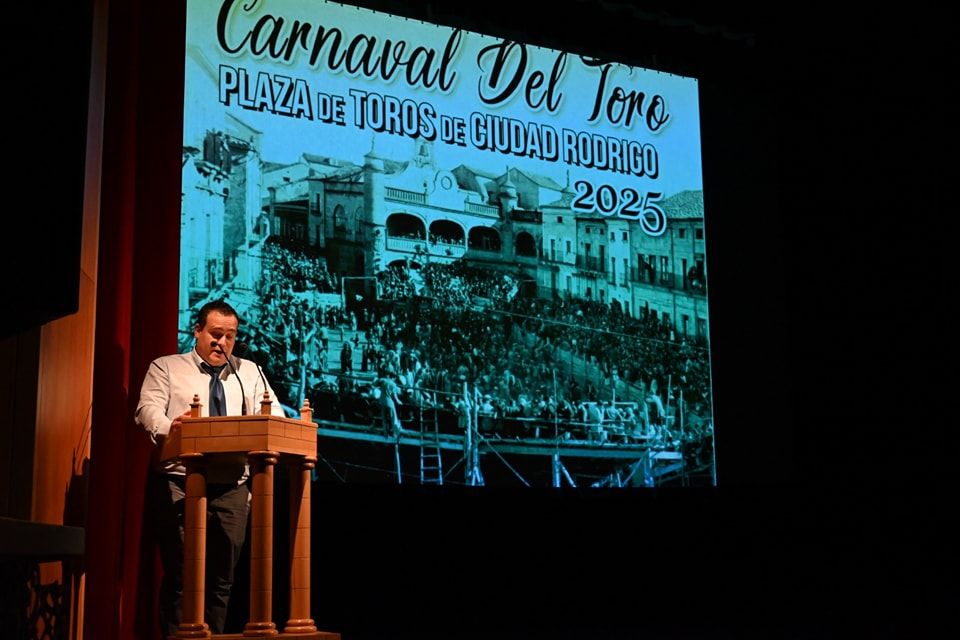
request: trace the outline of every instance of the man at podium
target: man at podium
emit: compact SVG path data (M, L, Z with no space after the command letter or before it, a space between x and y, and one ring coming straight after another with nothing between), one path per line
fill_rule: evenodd
M232 355L239 325L239 317L235 309L223 300L208 302L200 308L194 328L195 346L189 353L162 356L151 362L144 379L135 418L159 447L172 428L179 428L182 419L190 417L190 405L195 394L201 398L201 416L255 414L265 390L275 399L273 390L255 363ZM222 633L236 564L245 538L250 504L249 471L244 458L212 467L207 471L207 555L204 617L212 633ZM150 477L150 508L155 509L159 520L158 534L164 574L160 591L160 621L164 637L175 635L181 620L185 469L176 463L157 464ZM281 405L274 401L271 410L274 415L283 416Z

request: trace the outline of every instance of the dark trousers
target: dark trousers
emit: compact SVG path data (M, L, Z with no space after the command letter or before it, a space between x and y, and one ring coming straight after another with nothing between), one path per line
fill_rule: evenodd
M222 633L236 565L245 539L249 510L249 485L227 485L209 484L207 488L207 520L205 608L204 617L212 633ZM157 510L158 525L157 529L164 573L160 589L159 615L162 633L165 638L175 633L181 621L181 605L183 585L183 541L185 480L183 476L153 474L152 483L153 499L150 504Z

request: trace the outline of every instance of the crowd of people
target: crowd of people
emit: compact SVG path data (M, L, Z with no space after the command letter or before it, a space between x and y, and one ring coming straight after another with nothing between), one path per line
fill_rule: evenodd
M411 407L441 410L452 430L458 427L457 414L476 409L481 414L480 429L494 436L540 434L564 438L622 442L699 443L712 435L708 350L678 337L653 317L634 318L604 304L572 298L543 299L520 294L523 284L518 276L474 266L463 261L427 264L419 270L393 267L378 274L378 299L351 300L344 309L338 297L320 295L335 291L335 281L321 261L276 245L269 245L261 294L244 313L248 320L239 341L246 344L247 355L263 365L285 405L295 408L304 397L313 399L317 418L381 425L383 390L388 379L397 386L397 415L412 415Z
M424 295L434 301L435 306L461 308L473 305L477 299L488 300L496 304L508 302L514 298L519 290L519 279L509 274L492 274L489 270L471 265L464 261L458 261L451 263L432 263L425 266L422 271L425 287Z
M327 270L325 262L307 254L281 245L272 239L263 244L262 274L261 287L268 291L283 288L288 288L296 292L301 292L313 290L323 293L338 292L339 288L333 275Z
M655 377L636 377L625 383L617 380L615 371L605 372L594 363L575 368L556 345L528 331L513 313L499 313L471 308L451 308L420 300L418 304L396 305L376 318L365 337L373 352L370 368L398 380L405 397L411 404L445 405L454 410L464 387L473 391L482 414L492 419L482 421L492 432L511 418L531 419L532 423L557 423L566 425L567 437L611 433L637 437L678 438L680 433L671 434L678 426L677 402L684 401L685 420L701 424L709 405L690 401L680 379L668 396ZM634 392L618 401L615 389L631 383Z
M459 411L464 384L478 396L475 402L490 419L482 422L494 431L514 418L574 426L565 432L571 437L597 431L667 440L698 438L707 433L702 425L709 425L709 368L705 349L671 337L669 330L651 318L631 318L598 303L573 299L547 300L517 296L521 284L515 277L457 262L449 264L432 263L419 270L416 280L405 268L392 269L380 275L386 293L377 304L363 309L359 323L364 336L356 342L362 356L361 372L397 380L403 403ZM683 401L683 424L690 425L681 435L678 406ZM616 390L625 386L632 392L618 400ZM368 392L376 397L377 384L370 384Z
M686 402L695 405L710 404L710 379L708 353L706 349L677 336L671 327L646 314L634 318L613 307L598 302L567 297L562 299L516 298L507 310L514 313L526 331L537 336L538 344L553 345L573 352L598 366L607 377L616 372L619 378L637 386L649 385L658 380L672 382Z

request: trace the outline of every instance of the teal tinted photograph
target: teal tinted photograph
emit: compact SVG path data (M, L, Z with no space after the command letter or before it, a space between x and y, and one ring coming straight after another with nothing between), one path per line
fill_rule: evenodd
M309 399L319 439L318 479L335 482L628 488L716 485L698 80L332 2L188 2L185 67L179 307L180 349L192 349L195 312L208 301L225 299L242 318L235 355L260 364L289 417Z

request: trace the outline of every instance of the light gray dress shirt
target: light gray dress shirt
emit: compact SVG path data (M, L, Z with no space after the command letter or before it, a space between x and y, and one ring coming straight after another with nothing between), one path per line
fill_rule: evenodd
M166 436L174 419L188 411L195 395L199 396L201 404L201 417L209 416L209 397L210 375L200 367L203 361L194 349L189 353L163 356L152 361L145 375L135 416L136 422L157 442L159 437ZM242 415L244 400L247 415L258 414L265 386L254 362L231 356L231 361L236 369L236 376L227 364L220 373L226 401L227 415ZM208 472L208 482L223 482L226 477L231 481L244 482L248 476L248 468L239 462L231 468L219 467ZM273 415L282 417L284 412L274 391L267 382L267 389L273 402L270 410ZM165 472L183 474L184 467L170 463L162 467Z

